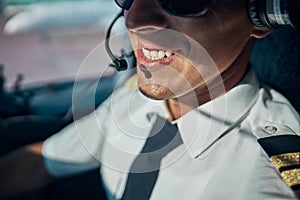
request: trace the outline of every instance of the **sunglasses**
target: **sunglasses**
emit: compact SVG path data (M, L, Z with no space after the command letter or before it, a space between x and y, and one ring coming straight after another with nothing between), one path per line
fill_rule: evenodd
M207 8L209 0L157 0L162 8L168 13L172 15L183 17L198 17L203 15L207 12L208 8ZM125 10L129 10L132 5L134 0L115 0L116 4L120 7Z

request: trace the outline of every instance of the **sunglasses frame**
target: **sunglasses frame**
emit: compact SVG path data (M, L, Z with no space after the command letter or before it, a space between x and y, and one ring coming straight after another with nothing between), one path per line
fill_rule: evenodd
M196 13L186 14L181 13L171 9L166 6L159 0L157 0L162 9L169 14L174 16L183 17L200 17L206 14L209 8L208 9L208 5L206 5L208 2L208 0L203 0L205 3L205 7L200 11ZM114 0L117 5L121 8L125 10L129 10L132 5L134 1L135 0L123 0L123 5L121 5L121 4L118 0ZM170 0L168 1L172 2L172 0Z

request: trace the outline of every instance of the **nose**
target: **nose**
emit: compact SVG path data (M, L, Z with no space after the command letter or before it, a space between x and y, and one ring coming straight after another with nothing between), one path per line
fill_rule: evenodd
M126 26L129 30L133 30L137 31L145 29L154 28L166 28L167 26L167 18L166 14L159 5L159 3L155 0L135 0L129 10L125 12L125 22Z

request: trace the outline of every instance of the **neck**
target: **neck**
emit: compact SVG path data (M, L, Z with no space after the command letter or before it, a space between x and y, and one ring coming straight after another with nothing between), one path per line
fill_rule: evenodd
M204 88L197 88L193 91L183 96L178 98L170 99L166 100L166 104L169 111L171 117L171 121L178 119L185 114L206 103L224 94L233 88L237 83L241 81L247 69L249 58L251 52L252 46L252 41L248 41L250 42L246 44L244 49L234 61L215 79Z

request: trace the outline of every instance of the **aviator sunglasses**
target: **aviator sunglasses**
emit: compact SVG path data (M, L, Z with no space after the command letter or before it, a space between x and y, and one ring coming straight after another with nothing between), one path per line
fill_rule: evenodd
M198 17L203 15L207 12L208 8L207 7L209 0L157 0L161 7L168 13L172 15L183 17ZM115 0L116 4L120 7L125 10L129 10L132 5L134 0Z

